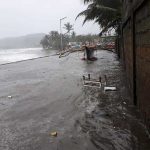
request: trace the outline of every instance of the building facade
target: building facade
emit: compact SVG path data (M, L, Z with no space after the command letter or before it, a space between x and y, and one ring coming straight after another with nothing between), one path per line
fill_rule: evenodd
M131 95L133 99L133 103L138 107L141 113L143 120L147 126L150 132L150 0L123 0L123 20L122 33L123 47L120 52L120 56L124 63L125 68L128 81L128 83Z

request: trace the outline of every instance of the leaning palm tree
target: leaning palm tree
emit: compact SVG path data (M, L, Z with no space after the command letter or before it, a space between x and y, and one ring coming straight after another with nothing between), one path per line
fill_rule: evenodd
M81 16L84 16L85 18L83 24L88 21L90 20L94 20L95 22L99 24L102 29L102 30L101 34L106 31L110 28L115 28L117 32L118 31L119 25L121 21L121 11L122 13L121 6L121 0L84 0L84 3L89 5L88 6L87 9L78 14L77 18L76 19Z
M64 27L66 30L67 32L65 33L70 35L70 31L74 30L73 29L73 24L72 26L69 22L65 24L64 23Z

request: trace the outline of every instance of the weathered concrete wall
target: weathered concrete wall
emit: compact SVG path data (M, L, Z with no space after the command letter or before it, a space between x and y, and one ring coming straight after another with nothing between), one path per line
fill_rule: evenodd
M130 90L134 100L134 103L137 104L140 110L143 117L143 119L150 130L150 76L150 1L148 0L128 0L124 1L124 19L123 19L125 22L123 26L123 33L124 53L124 57L125 65L127 76L129 83Z
M136 12L135 17L135 42L136 60L136 77L137 101L139 107L141 111L144 116L144 120L149 127L150 123L150 1L148 1Z
M129 83L128 86L129 84L130 93L132 96L133 98L133 54L132 43L133 45L132 41L133 43L132 39L131 20L129 20L126 26L123 31L124 39L124 54L125 66L127 75L128 83Z

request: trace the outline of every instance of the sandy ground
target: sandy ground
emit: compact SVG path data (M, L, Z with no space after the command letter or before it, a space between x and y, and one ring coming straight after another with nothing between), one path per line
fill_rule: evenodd
M9 64L0 66L0 146L0 150L98 150L150 150L150 143L147 132L138 116L139 116L131 102L130 98L127 91L123 70L115 54L114 53L100 50L97 55L98 60L94 62L81 61L82 54L78 53L73 53L66 57L58 58L58 56L50 56L50 57ZM93 78L97 78L101 74L103 82L105 74L108 78L108 85L115 86L117 87L117 91L109 92L104 92L103 88L99 89L83 87L82 82L82 75L86 75L87 73L91 73ZM52 137L50 134L55 131L58 133L58 137Z

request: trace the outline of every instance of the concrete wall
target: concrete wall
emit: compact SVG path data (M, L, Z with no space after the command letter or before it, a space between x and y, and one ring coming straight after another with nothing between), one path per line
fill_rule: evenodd
M129 84L130 91L133 98L133 102L138 106L141 112L144 121L148 128L150 129L150 1L148 0L127 0L125 1L124 2L124 17L123 32L124 58L127 77Z
M125 27L123 31L124 39L124 57L126 73L128 81L128 82L130 93L132 96L133 98L133 54L132 43L133 45L132 36L132 32L131 27L132 27L131 23L131 19L129 19L129 20Z
M136 12L135 17L135 42L136 60L136 78L137 82L136 86L137 92L137 102L139 107L141 111L144 116L144 120L149 127L150 123L150 1L148 1Z

